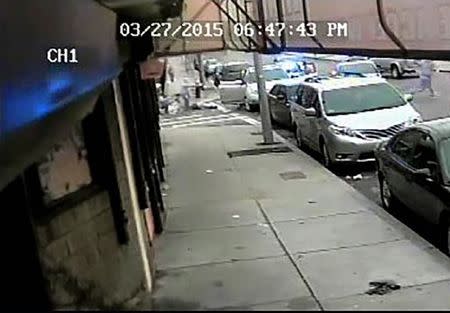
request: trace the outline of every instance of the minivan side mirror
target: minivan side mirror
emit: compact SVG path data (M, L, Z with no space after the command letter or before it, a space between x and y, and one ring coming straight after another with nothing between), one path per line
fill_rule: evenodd
M411 94L405 94L404 97L405 101L409 103L413 101L413 95Z
M316 112L315 108L307 108L305 111L305 116L309 117L313 117L317 116L317 110Z
M285 101L283 102L287 101L286 96L281 94L277 96L277 100L281 101Z

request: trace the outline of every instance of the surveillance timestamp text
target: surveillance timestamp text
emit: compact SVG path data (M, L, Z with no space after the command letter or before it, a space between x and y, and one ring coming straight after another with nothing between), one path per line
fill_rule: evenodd
M348 37L348 22L329 21L329 22L319 21L321 22L268 22L263 25L254 23L237 23L230 25L220 22L184 22L176 24L168 22L154 22L145 25L137 22L124 22L119 25L119 34L123 37L141 37L146 36L166 38L172 38L176 37L181 38L221 39L226 33L238 37L252 37L265 36L274 38L278 38L282 36L291 37L314 37L318 36L335 37Z

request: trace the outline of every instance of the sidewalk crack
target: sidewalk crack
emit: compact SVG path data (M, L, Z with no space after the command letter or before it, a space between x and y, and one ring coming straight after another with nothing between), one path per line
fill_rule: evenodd
M255 201L259 208L261 213L264 217L266 221L273 233L276 238L282 249L286 254L302 280L309 292L321 311L324 311L324 308L305 276L302 272L299 266L295 260L294 256L289 250L274 225L270 219L268 215L259 201L255 199Z

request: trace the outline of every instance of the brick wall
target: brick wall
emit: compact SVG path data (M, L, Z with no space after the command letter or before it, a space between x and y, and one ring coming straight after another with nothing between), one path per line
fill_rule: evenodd
M43 268L48 281L51 298L56 308L119 308L122 303L133 298L145 289L145 282L142 257L139 248L135 223L143 223L143 220L137 221L133 218L131 203L120 138L116 113L114 107L113 98L106 96L105 112L112 143L113 154L123 207L127 211L128 221L129 243L125 245L120 245L117 240L113 217L107 192L103 191L45 221L36 222L36 229ZM146 253L151 257L150 245L148 241Z

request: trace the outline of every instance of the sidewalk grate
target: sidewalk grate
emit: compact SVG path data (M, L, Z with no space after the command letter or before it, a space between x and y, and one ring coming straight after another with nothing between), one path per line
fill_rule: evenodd
M279 173L280 177L284 180L289 180L302 179L306 179L307 177L303 172L299 171L289 171L291 172L287 172Z
M242 150L227 152L227 155L231 158L235 157L248 156L265 154L274 153L287 153L292 152L292 149L286 146L279 146L277 147L273 147L261 148Z

